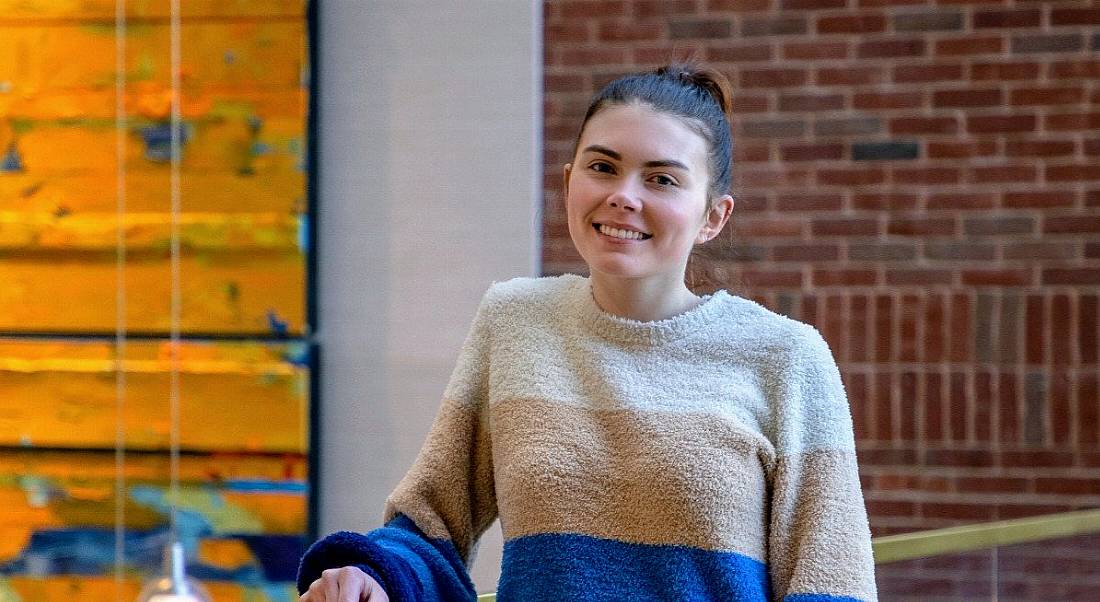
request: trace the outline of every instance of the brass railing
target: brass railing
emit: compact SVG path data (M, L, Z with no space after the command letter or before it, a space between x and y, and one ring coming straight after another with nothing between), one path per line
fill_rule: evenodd
M1100 533L1100 509L1078 511L936 529L874 538L872 544L875 564L884 564L920 558L952 554L1031 542ZM478 602L495 602L496 596L493 592L478 596Z

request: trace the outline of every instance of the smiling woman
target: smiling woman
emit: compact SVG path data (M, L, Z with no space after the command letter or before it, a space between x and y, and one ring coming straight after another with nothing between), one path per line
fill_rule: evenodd
M482 300L432 429L418 459L387 501L385 527L364 534L339 532L314 544L303 558L297 583L304 602L475 599L468 571L479 536L499 516L506 539L498 599L528 601L572 599L603 600L869 601L876 599L869 533L856 466L851 418L837 366L818 331L722 290L700 298L684 284L691 249L717 236L731 215L729 85L722 76L689 66L672 66L612 81L592 102L580 130L571 162L563 168L569 233L589 269L589 277L521 278L493 285Z

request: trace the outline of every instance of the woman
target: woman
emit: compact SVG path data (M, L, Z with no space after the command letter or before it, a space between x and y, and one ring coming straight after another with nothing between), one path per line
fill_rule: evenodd
M730 217L730 86L721 74L688 66L674 66L613 81L595 97L583 121L571 163L564 167L565 200L570 236L588 266L590 277L523 278L493 285L483 298L430 435L413 467L387 501L385 526L367 534L337 533L317 542L304 556L298 580L303 602L473 599L474 589L467 572L478 538L498 515L506 539L498 600L875 600L869 531L856 467L850 414L837 367L818 331L722 291L699 298L683 282L692 247L716 237Z

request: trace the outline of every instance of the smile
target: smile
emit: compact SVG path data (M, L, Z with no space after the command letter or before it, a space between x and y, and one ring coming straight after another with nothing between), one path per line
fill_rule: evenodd
M637 231L610 227L602 224L594 223L593 226L598 232L607 236L627 240L646 240L652 238L652 235Z

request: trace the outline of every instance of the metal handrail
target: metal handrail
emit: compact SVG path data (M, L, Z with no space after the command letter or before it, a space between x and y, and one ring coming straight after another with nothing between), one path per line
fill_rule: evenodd
M1100 533L1100 509L1069 512L936 529L873 538L872 543L875 564L884 564L906 560L959 553L996 547L1081 535ZM477 602L496 602L495 592L478 595Z

